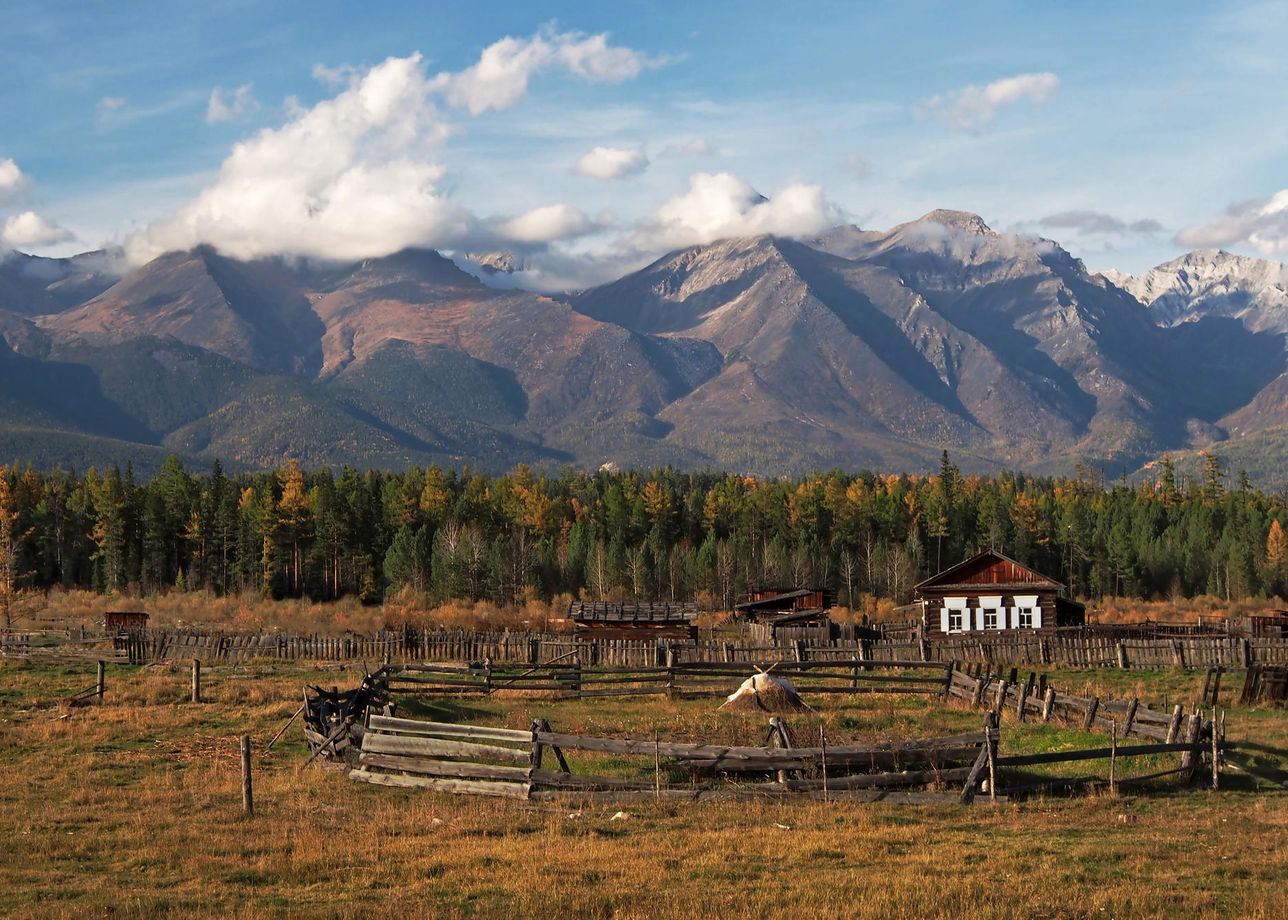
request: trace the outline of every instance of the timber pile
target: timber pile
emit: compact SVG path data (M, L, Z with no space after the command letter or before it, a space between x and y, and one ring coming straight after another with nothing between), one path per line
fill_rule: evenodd
M370 709L385 706L388 699L388 687L382 670L365 676L357 688L342 692L335 688L328 690L315 686L306 687L304 695L304 731L306 743L312 753L309 760L320 756L352 764L357 762L357 754L363 738L365 721Z

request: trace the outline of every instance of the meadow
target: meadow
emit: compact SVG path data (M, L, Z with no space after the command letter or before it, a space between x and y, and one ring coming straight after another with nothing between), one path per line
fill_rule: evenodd
M366 786L327 769L309 766L297 722L270 751L264 746L297 708L303 684L354 685L356 672L252 665L206 670L201 703L192 704L186 668L109 666L104 704L68 708L61 701L93 682L93 666L0 662L0 848L0 914L18 917L728 917L746 915L845 917L1282 917L1288 914L1282 867L1288 857L1288 792L1263 779L1226 773L1220 791L1166 784L1148 793L1045 798L961 807L789 801L550 806ZM765 717L715 712L713 700L568 701L482 698L447 702L403 701L403 712L518 727L541 715L565 731L659 733L663 738L754 737ZM824 730L830 739L911 737L978 728L981 714L934 699L886 696L821 701L817 713L794 716L794 732ZM1200 693L1201 672L1052 672L1050 681L1071 691L1189 701ZM1228 716L1228 739L1266 775L1288 778L1288 719L1278 710L1234 706ZM1002 753L1054 745L1089 746L1079 731L1017 724L1009 716L1003 725ZM254 742L255 815L242 815L238 738L247 732Z

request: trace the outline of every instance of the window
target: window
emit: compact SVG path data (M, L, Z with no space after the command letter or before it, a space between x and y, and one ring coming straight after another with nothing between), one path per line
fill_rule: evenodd
M984 626L985 630L992 629L1000 629L998 612L998 608L983 608Z
M949 607L948 612L948 632L963 632L963 610L959 608L955 609Z
M1018 624L1020 629L1029 629L1034 628L1034 609L1030 606L1022 606L1017 608L1018 612Z

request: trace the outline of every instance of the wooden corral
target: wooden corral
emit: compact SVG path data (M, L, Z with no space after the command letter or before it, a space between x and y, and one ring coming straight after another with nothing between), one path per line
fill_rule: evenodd
M658 638L696 640L698 636L696 623L697 607L685 604L654 604L572 601L569 606L568 619L573 620L577 637L588 639L654 639Z
M983 552L916 585L914 590L923 610L923 628L927 636L1009 630L1033 630L1055 627L1081 626L1085 621L1085 606L1060 596L1063 584L992 550Z

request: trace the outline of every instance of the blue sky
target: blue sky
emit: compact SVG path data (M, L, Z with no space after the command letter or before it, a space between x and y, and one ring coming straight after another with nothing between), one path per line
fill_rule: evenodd
M603 280L677 246L745 233L807 235L837 220L882 230L941 206L977 212L995 229L1054 238L1094 269L1144 270L1191 248L1215 246L1281 260L1288 249L1288 3L653 3L217 2L6 0L0 37L0 238L7 247L54 255L119 243L138 261L167 248L210 242L240 257L278 252L344 258L422 244L456 252L517 250L531 267L520 281L555 289Z

